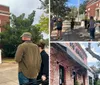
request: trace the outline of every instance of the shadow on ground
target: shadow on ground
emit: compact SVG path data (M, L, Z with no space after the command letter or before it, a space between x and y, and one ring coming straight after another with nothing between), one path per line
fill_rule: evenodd
M88 35L90 35L88 31L87 30L83 28L79 28L72 30L69 29L71 28L67 28L63 33L63 39L61 40L56 40L54 35L53 37L52 35L51 40L52 41L90 41L90 36ZM95 36L95 40L93 41L99 41L100 39L100 34L96 34Z

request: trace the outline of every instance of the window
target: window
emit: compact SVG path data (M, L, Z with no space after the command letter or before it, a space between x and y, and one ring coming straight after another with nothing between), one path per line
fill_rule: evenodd
M64 83L64 67L60 65L59 68L59 85L63 85Z
M88 8L88 11L90 11L90 8Z
M89 85L92 85L92 77L89 76Z

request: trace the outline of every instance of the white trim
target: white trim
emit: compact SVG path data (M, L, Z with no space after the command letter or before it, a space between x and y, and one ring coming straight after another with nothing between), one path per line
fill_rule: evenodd
M0 15L9 16L11 15L9 15L0 13Z
M8 11L4 11L0 10L0 13L8 15L10 15L10 12Z
M87 3L87 7L89 7L99 2L100 2L100 1L95 1L97 2L94 2L88 5Z
M88 11L90 11L90 8L88 8Z
M5 13L9 13L9 11L6 11L0 10L0 12Z

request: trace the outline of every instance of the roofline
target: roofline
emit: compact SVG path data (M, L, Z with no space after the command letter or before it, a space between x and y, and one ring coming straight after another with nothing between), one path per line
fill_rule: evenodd
M93 71L94 70L89 67L88 71L91 71L91 73L96 73Z
M0 4L0 6L3 6L9 8L9 6Z
M99 0L92 3L88 2L86 6L87 7L89 7L99 2L99 1Z

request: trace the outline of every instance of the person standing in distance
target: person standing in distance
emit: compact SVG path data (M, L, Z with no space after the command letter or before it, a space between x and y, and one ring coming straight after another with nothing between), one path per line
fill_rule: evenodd
M94 19L92 15L90 18L89 24L90 36L91 41L93 41L95 38L95 30L96 24Z
M33 82L33 85L36 85L37 82L36 79L39 73L41 64L41 58L38 46L31 41L32 35L32 34L28 32L24 32L26 33L23 33L21 37L22 37L22 41L25 41L23 43L18 46L15 56L15 59L18 64L18 75L19 85L22 85L28 83Z
M57 40L60 40L58 39L62 40L62 24L63 26L62 22L63 23L61 18L58 18L57 23Z

